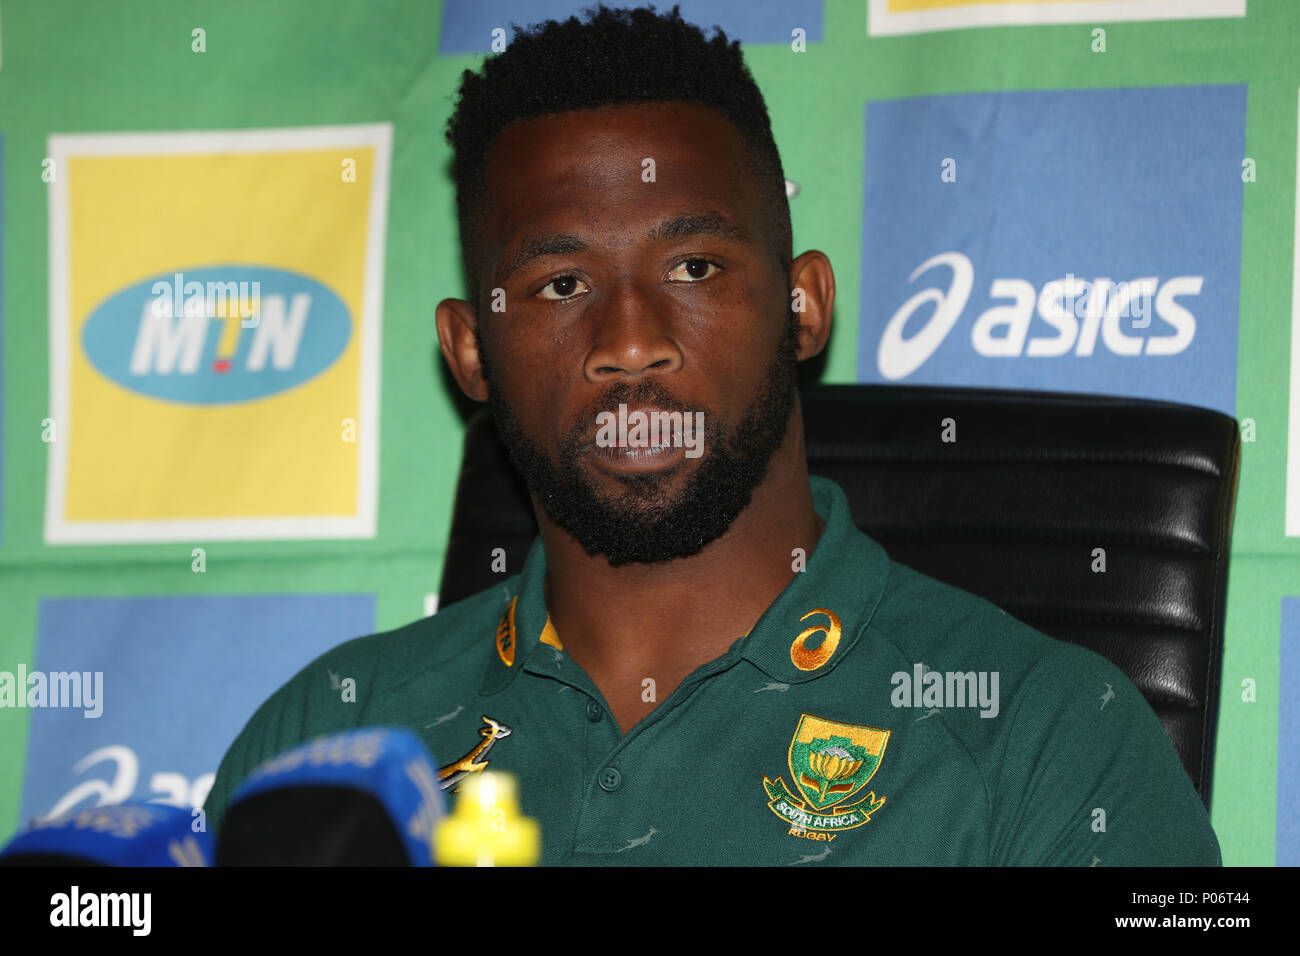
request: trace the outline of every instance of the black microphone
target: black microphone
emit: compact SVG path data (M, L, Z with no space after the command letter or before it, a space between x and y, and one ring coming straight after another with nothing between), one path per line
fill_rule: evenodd
M436 765L420 739L407 729L383 727L359 729L313 740L264 763L238 788L219 830L216 856L217 866L432 866L434 830L445 811Z

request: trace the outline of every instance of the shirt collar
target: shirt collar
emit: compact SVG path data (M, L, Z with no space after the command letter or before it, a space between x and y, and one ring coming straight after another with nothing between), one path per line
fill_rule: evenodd
M550 623L545 601L546 559L542 541L539 535L534 541L514 589L508 591L498 619L494 639L494 648L480 684L480 695L495 694L509 685L516 675L539 650L543 643L563 649Z
M730 652L745 658L780 683L803 683L829 673L852 649L868 625L884 594L890 561L882 546L855 527L845 493L836 483L818 476L809 476L815 510L827 523L803 571L799 571L750 631ZM494 639L495 646L479 688L483 695L503 690L544 644L562 650L561 642L551 626L545 603L546 558L540 535L534 542L516 585L503 604Z
M890 561L882 546L855 527L847 498L838 484L818 476L809 476L815 509L827 523L803 571L798 572L739 645L739 654L781 683L803 683L827 674L846 657L866 629L884 593Z

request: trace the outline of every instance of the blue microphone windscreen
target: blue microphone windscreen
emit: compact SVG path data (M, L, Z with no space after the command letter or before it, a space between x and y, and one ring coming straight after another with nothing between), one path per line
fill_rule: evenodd
M221 828L222 866L232 859L226 844L233 846L238 829L241 859L250 860L250 840L276 839L277 848L267 846L268 862L328 862L323 846L290 847L292 840L306 840L316 832L315 842L333 842L342 853L348 834L370 833L369 840L376 841L376 814L382 809L401 842L410 865L432 866L432 834L445 809L436 766L420 738L408 729L374 726L316 739L265 762L237 789ZM367 848L356 838L347 858L356 860L355 852L379 854L379 847ZM274 834L273 819L283 820L286 831Z
M206 831L195 832L192 825L195 819L192 809L145 803L126 803L72 811L55 819L34 821L11 841L0 855L0 866L21 866L62 864L120 866L209 866L213 856L210 838Z

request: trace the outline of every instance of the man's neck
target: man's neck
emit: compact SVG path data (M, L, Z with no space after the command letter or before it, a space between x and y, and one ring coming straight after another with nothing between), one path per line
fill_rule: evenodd
M645 677L655 680L656 699L662 701L691 671L725 653L736 640L746 634L792 579L795 548L810 556L826 523L814 511L799 413L796 407L785 441L772 458L765 481L755 490L750 503L723 535L694 556L655 564L630 564L612 568L605 557L588 555L572 536L540 513L539 522L547 559L547 608L563 647L599 686L617 713L620 698L642 692Z

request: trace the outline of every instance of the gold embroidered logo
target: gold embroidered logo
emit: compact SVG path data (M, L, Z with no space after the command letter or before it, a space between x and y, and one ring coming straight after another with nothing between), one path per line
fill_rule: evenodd
M485 715L480 716L486 725L478 730L484 739L460 760L439 769L439 785L441 789L447 790L453 787L465 777L472 773L480 772L488 766L486 755L496 741L510 735L513 731L509 727Z
M788 754L788 766L798 795L790 790L782 776L773 781L764 776L763 785L769 799L768 808L790 825L790 834L810 839L834 840L836 832L861 826L886 803L886 798L871 791L854 803L843 806L866 786L881 763L891 731L873 727L841 723L803 714L792 738Z
M841 635L841 621L831 610L818 608L811 611L801 617L802 621L815 614L823 614L829 618L829 624L810 627L799 634L792 643L790 650L791 661L800 670L811 671L823 666L833 655L840 641ZM807 642L810 637L820 632L825 635L822 641L813 649L808 649Z
M515 611L518 596L514 596L500 620L496 633L496 644L499 656L506 666L513 666L516 644Z

